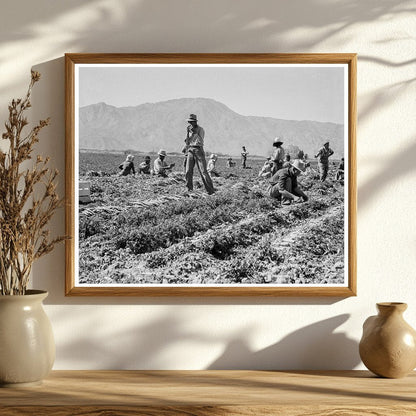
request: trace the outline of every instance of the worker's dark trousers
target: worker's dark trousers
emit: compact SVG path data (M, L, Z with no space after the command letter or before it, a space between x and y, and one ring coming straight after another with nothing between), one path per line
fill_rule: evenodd
M193 190L193 172L196 163L203 182L208 194L213 194L214 190L213 184L210 176L207 171L207 165L203 148L201 147L190 147L188 150L188 155L186 165L186 171L185 176L188 190L191 191Z
M325 181L328 173L329 166L327 163L323 163L319 162L318 165L320 175L320 179L322 182Z

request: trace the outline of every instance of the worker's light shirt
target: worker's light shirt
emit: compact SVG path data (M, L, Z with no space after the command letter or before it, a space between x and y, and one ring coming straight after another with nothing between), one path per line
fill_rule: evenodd
M284 159L285 155L285 152L283 148L282 147L278 147L274 152L273 157L273 161L282 163Z
M169 165L169 164L166 163L164 159L163 162L160 158L156 158L154 162L154 172L155 174L164 173L167 167L168 169Z

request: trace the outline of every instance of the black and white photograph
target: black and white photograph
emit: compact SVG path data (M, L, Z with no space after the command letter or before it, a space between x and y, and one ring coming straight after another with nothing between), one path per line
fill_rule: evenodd
M199 59L198 63L143 62L76 63L73 67L72 135L73 203L73 287L78 288L161 288L225 288L244 288L246 294L254 288L271 289L288 288L297 293L300 288L351 288L350 264L354 263L351 221L355 221L351 205L352 148L350 67L348 61L334 63L252 62L210 63Z

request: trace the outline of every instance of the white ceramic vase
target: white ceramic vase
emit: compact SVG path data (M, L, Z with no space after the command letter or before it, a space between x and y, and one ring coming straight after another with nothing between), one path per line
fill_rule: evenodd
M42 302L48 295L47 291L33 290L28 290L25 295L12 295L0 296L0 383L1 387L27 386L39 384L48 374L52 368L55 358L55 346L51 323L44 310Z

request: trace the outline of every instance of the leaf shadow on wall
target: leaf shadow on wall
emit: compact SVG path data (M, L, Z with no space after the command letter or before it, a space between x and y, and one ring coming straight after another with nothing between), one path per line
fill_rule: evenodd
M80 326L72 329L71 342L62 341L64 337L58 338L61 342L57 344L57 358L61 362L75 363L81 368L95 369L104 368L110 370L153 369L165 366L167 368L171 365L172 357L169 351L178 345L190 342L209 343L213 342L213 337L197 331L184 328L182 321L171 313L164 314L140 324L142 317L137 312L137 324L124 327L117 317L107 320L106 327L102 326L101 317L93 313L89 314L89 320L82 320L82 312L69 315L59 311L56 317L62 327L63 323L67 320L67 329L76 320L80 321Z
M299 368L304 370L313 369L338 369L353 368L361 362L358 352L358 343L341 332L335 332L336 328L346 322L350 316L349 314L342 314L312 324L299 329L284 337L281 341L258 351L253 351L249 346L248 337L236 338L228 342L223 354L210 364L206 369L273 369L286 370Z
M128 0L117 2L102 0L60 2L48 0L38 0L35 7L23 7L19 1L9 3L0 17L0 46L6 46L5 58L0 57L0 64L15 61L24 66L33 65L35 57L61 56L63 52L108 52L113 53L152 52L308 52L330 39L342 49L351 35L344 33L357 25L363 25L380 20L411 13L415 11L410 0L380 0L376 2L369 0L338 2L334 8L324 1L312 0L306 2L302 0L259 0L255 2L248 0L238 1L238 8L233 1L215 0L208 2L197 1L191 8L188 0L175 0L175 5L168 8L165 0L144 1ZM10 77L4 85L0 85L0 95L21 84L11 69ZM193 18L196 12L199 18Z
M264 39L284 51L289 47L292 52L317 47L321 41L342 31L347 27L357 23L374 21L385 15L410 13L408 1L391 2L383 0L374 5L371 1L358 1L340 5L336 8L330 8L319 2L307 3L312 13L305 13L304 2L297 0L289 3L283 2L261 1L262 7L249 2L241 2L238 8L230 7L228 13L218 14L219 9L226 8L221 2L201 3L199 11L204 17L205 26L199 27L200 37L187 37L181 48L181 52L219 52L229 50L247 52L251 50L258 51L258 39ZM98 12L93 14L97 20L94 25L95 31L81 24L67 39L66 47L73 52L131 52L132 36L137 40L137 52L173 51L166 36L153 21L164 21L168 12L161 0L157 0L151 4L145 3L117 6L129 12L116 18L111 14L109 8L99 1L91 2L92 8ZM35 119L51 116L52 124L42 135L38 148L42 154L49 154L61 173L59 189L63 195L64 151L64 104L65 100L64 81L64 58L41 62L33 68L42 72L43 79L36 88L33 95ZM40 286L51 291L46 303L110 303L108 298L94 299L64 298L64 252L61 246L48 256L35 263L33 273ZM365 206L377 196L390 181L398 179L413 169L416 150L414 145L380 165L380 169L369 181L359 186L359 208ZM382 106L387 106L405 92L412 79L394 84L394 95L388 87L373 93L368 106L359 108L359 124L364 122ZM325 29L315 37L300 36L293 38L287 45L278 39L278 34L287 34L298 27ZM171 28L186 20L187 1L179 0L173 10L169 10ZM22 11L26 29L19 34L21 39L33 37L29 23L38 20L46 24L45 16L32 16L27 8ZM398 63L366 55L363 60L371 63L393 67L411 65L412 59ZM62 234L64 227L64 213L62 209L53 219L53 229ZM63 3L61 7L57 3L51 11L53 18L70 13L72 8ZM270 299L269 303L304 304L306 299L294 298L289 301ZM172 299L158 300L142 300L134 299L133 303L157 303L166 304L171 303ZM119 299L110 301L113 303L132 303L131 298ZM207 33L213 29L225 35L214 38ZM73 11L85 3L79 1L71 3ZM213 304L231 303L227 300L207 301ZM259 299L251 298L236 302L254 303ZM315 302L321 304L334 303L329 300L320 299ZM188 30L192 33L195 22L190 21ZM61 43L55 54L61 55L63 47ZM268 7L274 13L265 13ZM329 20L334 23L326 28ZM219 38L227 40L215 43Z
M62 327L71 332L72 336L70 342L65 343L65 337L58 337L57 357L61 363L72 362L81 368L132 369L151 369L163 367L172 369L172 362L176 367L185 365L191 369L196 362L201 362L201 350L209 357L213 356L212 349L206 350L207 346L220 344L225 346L223 352L204 368L208 370L236 369L267 370L273 369L278 370L338 369L353 368L360 363L358 351L358 343L343 332L335 332L337 328L345 323L350 318L349 314L338 315L306 326L293 332L274 344L257 351L249 347L255 327L241 327L238 334L230 335L218 335L187 326L181 317L168 312L148 321L141 326L139 315L137 325L124 328L120 322L111 322L111 317L106 323L107 328L102 327L99 314L92 313L89 320L76 319L78 313L82 315L83 311L74 311L75 315L59 311L56 317ZM72 327L75 321L79 322L76 327ZM176 360L172 361L172 355L176 355Z
M176 51L183 52L222 52L226 51L243 52L259 52L259 39L263 39L265 44L272 43L275 51L282 51L303 52L359 23L372 22L382 17L396 14L411 13L412 9L408 0L379 0L376 4L370 0L338 2L336 7L329 7L327 3L316 0L294 0L290 1L260 0L255 3L248 0L238 2L238 8L233 1L216 0L208 2L199 2L197 7L198 19L190 18L189 0L175 0L175 7L167 8L165 0L155 0L151 2L128 3L123 7L121 2L116 9L111 9L98 2L95 6L94 21L89 22L84 31L80 30L72 41L70 47L77 47L78 51L97 52L109 51L114 52L131 52L130 40L132 36L137 39L136 50L152 52ZM308 31L319 29L312 34L301 36L292 36L296 29ZM177 36L170 37L165 34L185 27L185 31L177 30ZM166 30L160 30L160 24L154 22L167 22ZM91 31L92 24L97 30ZM177 43L181 45L179 51Z
M398 180L411 172L415 169L416 151L416 136L413 143L393 156L388 159L385 164L382 164L375 174L358 188L358 193L359 209L369 204L371 200L374 200L379 193L392 182Z

